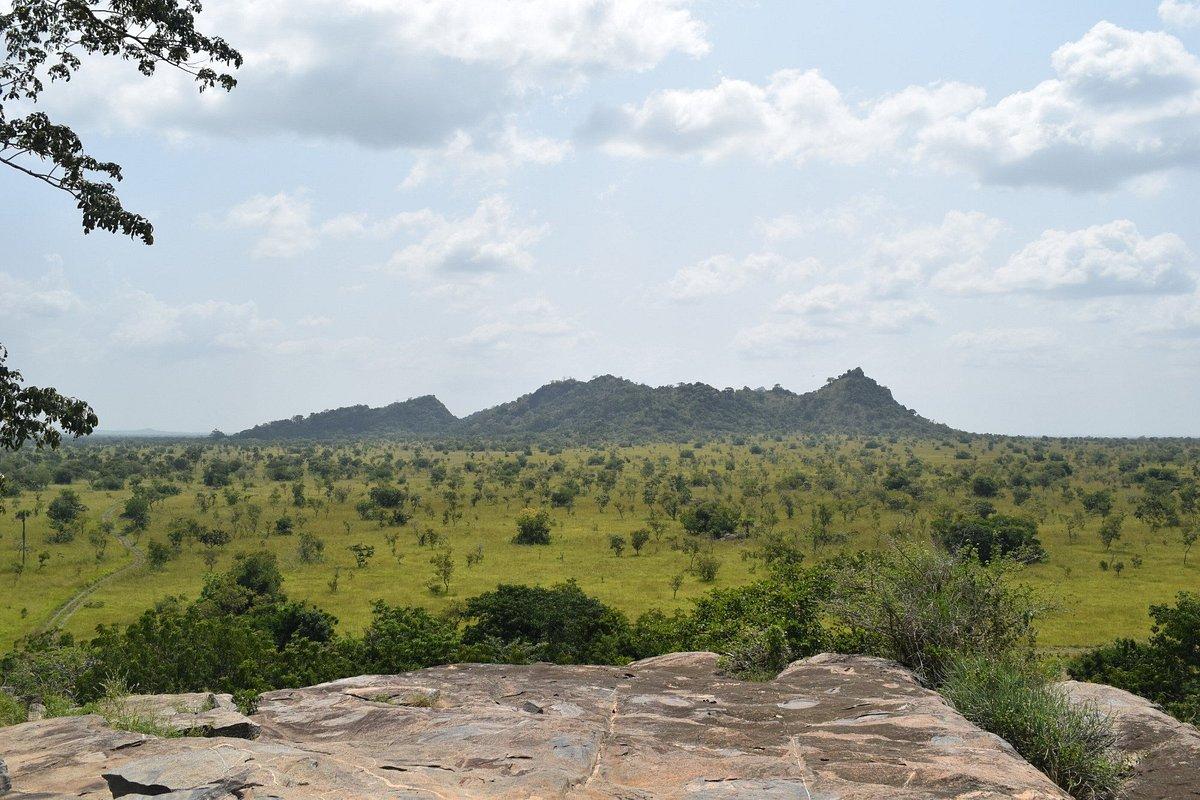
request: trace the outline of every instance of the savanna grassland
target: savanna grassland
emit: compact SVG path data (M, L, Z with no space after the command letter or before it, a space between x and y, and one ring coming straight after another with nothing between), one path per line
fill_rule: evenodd
M329 445L251 445L217 440L95 441L44 452L25 451L5 456L6 512L0 519L0 648L57 621L69 632L90 635L99 624L130 621L166 595L196 596L208 573L227 569L237 554L265 549L276 553L291 598L310 600L337 616L343 630L358 631L368 623L373 599L440 610L503 583L551 584L573 578L583 590L633 617L652 608L682 609L712 588L748 583L761 565L752 555L772 531L802 546L809 564L856 551L887 548L891 539L935 539L939 520L956 516L1020 518L1034 522L1044 557L1023 559L1020 576L1056 606L1041 622L1039 644L1046 649L1073 649L1148 632L1147 606L1200 587L1200 553L1188 552L1197 527L1200 444L1192 440L1063 440L960 436L942 440L830 436L770 438L596 448L468 450L377 441ZM516 545L517 519L542 510L550 525L549 545ZM82 503L51 505L67 489ZM22 516L26 527L22 569Z

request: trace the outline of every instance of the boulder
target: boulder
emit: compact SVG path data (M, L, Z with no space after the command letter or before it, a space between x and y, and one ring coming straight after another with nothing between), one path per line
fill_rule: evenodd
M1105 685L1072 681L1059 684L1074 701L1091 704L1112 717L1118 738L1118 746L1131 758L1131 773L1122 790L1122 800L1186 800L1200 797L1200 730L1168 715L1150 701L1120 689Z
M259 738L157 738L111 731L99 717L47 720L0 730L0 751L8 759L15 789L27 797L53 795L231 800L235 798L620 798L860 800L868 799L1061 800L1067 796L1002 741L971 724L896 664L874 658L822 655L794 663L773 681L753 684L720 674L714 653L682 653L637 662L626 667L533 665L451 665L400 675L363 676L263 695L253 721L262 726Z

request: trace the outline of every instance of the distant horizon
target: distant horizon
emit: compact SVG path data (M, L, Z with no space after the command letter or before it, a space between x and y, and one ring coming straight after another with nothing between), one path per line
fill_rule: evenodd
M603 377L610 377L653 388L664 388L693 384L702 384L721 391L732 390L771 391L775 386L795 394L806 394L817 391L828 382L860 367L853 367L827 377L823 382L811 389L800 390L777 383L766 386L719 386L702 381L686 380L654 384L633 380L611 372L598 373L588 378L564 377L554 379L506 400L461 413L456 412L434 393L425 392L377 404L354 402L262 419L250 425L234 428L215 427L204 430L168 430L150 426L139 426L135 428L119 428L106 426L103 422L93 435L135 438L203 438L218 430L227 435L239 433L260 424L288 419L298 415L304 417L338 409L364 405L374 409L427 397L432 397L442 403L456 418L461 419L531 394L551 384L572 381L587 383ZM935 422L943 424L958 431L981 436L1002 436L1028 438L1048 437L1053 438L1155 439L1200 439L1200 433L1186 434L1137 433L1125 434L1069 433L1054 434L1031 432L978 431L957 426L953 422L929 416L920 409L895 396L895 392L885 382L877 380L864 369L863 375L891 391L896 402ZM806 435L800 431L795 435Z

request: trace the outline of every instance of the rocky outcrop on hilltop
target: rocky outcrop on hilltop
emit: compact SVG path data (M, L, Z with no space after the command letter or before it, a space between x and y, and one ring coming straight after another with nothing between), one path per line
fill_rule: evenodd
M712 653L683 653L637 662L626 667L530 665L451 665L401 675L356 677L307 688L266 693L251 721L260 728L257 738L208 737L161 738L111 729L100 716L51 719L0 729L0 748L13 782L4 800L58 797L161 797L170 800L243 800L267 798L639 798L841 800L940 798L1040 800L1067 796L999 739L975 727L896 664L868 657L823 655L796 662L770 683L748 683L720 674ZM174 700L160 699L149 705L174 709Z

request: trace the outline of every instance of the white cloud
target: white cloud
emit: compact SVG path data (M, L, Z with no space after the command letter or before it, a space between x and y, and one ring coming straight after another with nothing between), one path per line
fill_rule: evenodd
M249 350L258 348L264 339L279 330L280 325L277 320L262 318L253 302L235 303L214 300L174 305L163 301L148 292L134 290L120 297L114 310L118 319L110 337L117 347L139 350L175 349L196 352Z
M1073 231L1048 230L1009 258L1005 264L993 272L978 271L955 276L942 283L962 291L999 292L1033 292L1073 296L1095 296L1137 294L1176 294L1190 291L1196 284L1195 258L1181 238L1170 233L1145 238L1130 220L1117 221Z
M534 92L571 90L598 73L648 70L675 53L697 57L709 51L703 24L693 15L688 0L514 0L482 6L473 0L254 0L215 0L206 3L200 25L238 47L246 59L234 92L206 92L200 97L187 77L163 71L152 81L143 80L127 63L101 59L60 93L73 115L117 127L151 127L183 136L198 134L241 136L286 133L317 139L343 139L373 147L441 147L460 131L473 132L490 126L523 103Z
M762 86L743 80L723 79L715 88L690 91L672 90L655 93L640 104L594 112L582 134L614 154L641 157L660 155L693 155L709 160L741 154L764 161L803 164L814 159L852 165L893 147L906 136L932 120L976 107L984 96L979 89L954 82L927 87L913 86L858 108L850 106L836 87L816 70L780 70Z
M774 253L762 252L739 258L726 255L717 255L680 269L667 284L666 292L675 299L691 299L721 295L741 289L754 277L769 276L778 281L801 279L818 273L822 268L816 259L810 258L794 261Z
M1003 222L979 212L964 212L955 210L947 213L939 224L921 227L877 239L870 248L866 258L869 280L876 294L889 296L925 283L940 273L964 273L974 275L984 270L987 252L1005 227Z
M83 308L80 299L71 289L61 269L55 267L42 277L34 281L23 280L6 272L0 272L0 319L22 319L59 316Z
M1101 21L1078 40L1063 45L1050 56L1055 77L986 106L984 90L957 82L912 87L855 105L816 70L780 70L763 85L727 77L709 89L658 91L638 104L596 111L580 134L613 154L625 156L695 156L707 161L736 156L767 162L856 164L878 155L896 162L920 161L947 170L968 172L987 184L1056 186L1076 190L1108 190L1127 183L1145 189L1154 185L1153 175L1178 168L1194 168L1200 161L1200 63L1176 37L1160 32L1135 32Z
M821 210L811 210L802 214L788 213L765 219L760 219L755 222L756 233L768 242L774 243L803 238L816 233L833 234L842 237L849 237L859 232L868 221L880 215L889 205L881 195L871 193L858 196Z
M937 315L933 308L922 300L894 299L879 300L873 297L871 288L865 284L830 283L818 285L802 292L790 292L781 296L774 305L775 317L760 324L739 331L735 337L735 346L749 354L766 356L779 353L801 344L817 344L858 334L894 334L936 321Z
M1028 327L1026 328L996 328L973 331L966 331L955 334L949 338L949 343L956 348L965 349L981 349L993 352L1014 353L1022 353L1045 350L1053 347L1061 342L1061 334L1053 329L1045 327Z
M1057 77L962 116L949 116L923 130L918 155L947 167L969 170L986 183L1010 185L1047 185L1079 190L1108 190L1138 177L1180 167L1194 167L1200 159L1200 63L1176 38L1165 33L1129 31L1101 21L1079 40L1063 45L1051 57Z
M501 272L530 270L535 260L530 249L545 236L548 226L526 223L518 220L510 204L503 197L493 196L482 201L470 216L454 219L426 210L398 216L393 222L416 233L420 239L394 252L388 263L388 270L414 277L436 277L446 280L471 280Z
M542 297L515 302L502 315L474 326L466 333L449 340L456 346L471 348L511 349L523 343L557 341L573 344L583 335L576 325L565 317L551 301Z
M316 247L318 242L318 231L314 228L312 207L304 190L293 193L281 192L274 195L256 195L232 208L225 217L225 222L233 227L258 229L264 232L254 245L251 253L256 257L269 258L292 258L310 251Z
M460 178L498 178L525 164L550 165L559 163L571 153L573 147L569 142L543 137L525 135L510 123L497 134L483 134L476 136L461 130L455 133L443 147L421 150L414 165L402 184L402 188L414 188L444 174L453 173Z
M1000 363L1026 369L1033 367L1059 367L1072 362L1074 349L1059 331L1048 327L1035 326L1031 327L1003 327L959 332L948 339L949 346L965 363L990 367Z
M1158 15L1163 22L1174 27L1185 28L1200 26L1200 3L1193 0L1163 0L1158 7Z

